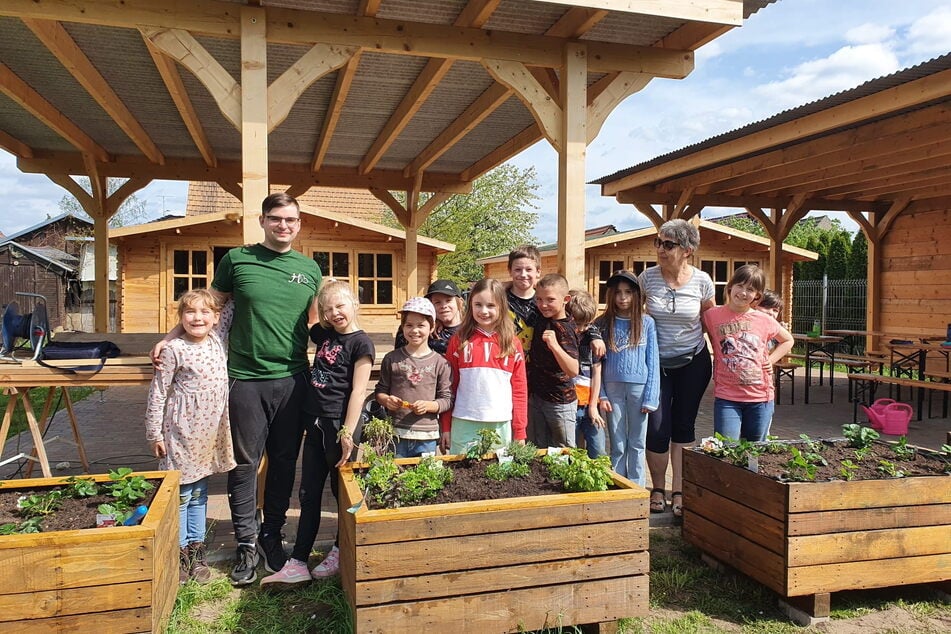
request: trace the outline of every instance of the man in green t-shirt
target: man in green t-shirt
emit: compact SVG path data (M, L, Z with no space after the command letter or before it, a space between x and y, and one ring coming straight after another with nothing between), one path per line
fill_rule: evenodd
M286 561L281 534L292 493L304 427L300 410L309 389L307 350L310 324L317 322L316 296L322 281L318 264L292 248L301 224L298 201L284 193L274 193L263 200L260 221L265 237L261 243L230 249L216 267L212 288L223 302L233 298L235 311L229 335L228 371L231 382L229 397L230 424L237 466L228 473L228 495L237 546L236 561L229 577L234 585L247 585L257 580L255 568L262 554L268 571L277 573ZM259 531L256 520L257 472L266 449L268 458L263 505L263 520ZM178 325L166 338L177 336Z

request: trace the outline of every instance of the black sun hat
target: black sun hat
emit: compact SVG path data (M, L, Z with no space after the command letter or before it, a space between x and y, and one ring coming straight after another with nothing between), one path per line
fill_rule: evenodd
M607 288L616 287L621 281L625 281L631 284L636 290L640 290L639 284L636 276L632 272L625 270L621 270L615 272L606 282Z
M428 288L425 296L428 300L432 295L437 293L455 297L461 297L461 292L458 286L451 280L445 279L441 279L433 282Z

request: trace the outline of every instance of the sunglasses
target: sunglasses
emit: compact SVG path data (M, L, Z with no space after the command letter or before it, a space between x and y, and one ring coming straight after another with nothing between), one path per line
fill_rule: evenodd
M664 251L669 251L681 246L679 243L669 240L662 240L659 238L654 238L654 244L655 248L659 248L663 247Z

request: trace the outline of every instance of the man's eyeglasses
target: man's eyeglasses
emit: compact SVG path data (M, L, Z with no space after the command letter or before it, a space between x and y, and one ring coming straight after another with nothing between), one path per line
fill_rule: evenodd
M663 247L664 251L669 251L681 246L679 243L669 240L663 240L655 237L654 242L655 248L659 248Z
M668 294L665 300L665 309L672 314L676 313L676 291L673 289L668 287L664 289Z
M300 221L300 217L283 217L270 215L266 215L265 217L268 223L274 225L279 225L284 223L288 226L296 226Z

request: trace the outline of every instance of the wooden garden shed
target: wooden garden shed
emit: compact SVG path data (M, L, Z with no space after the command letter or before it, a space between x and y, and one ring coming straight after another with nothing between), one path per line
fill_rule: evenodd
M30 247L11 241L0 244L0 304L4 307L11 302L18 302L21 315L33 312L35 299L31 297L17 296L17 292L43 295L47 300L47 312L51 328L62 328L66 321L66 303L69 280L75 279L76 269L76 259L61 251L50 247Z
M657 233L653 227L621 232L613 231L613 226L607 230L589 230L585 245L585 288L603 305L607 280L616 270L625 269L638 273L648 267L656 265L656 249L652 242ZM712 222L696 219L701 237L701 246L690 263L710 274L715 283L717 303L722 305L726 284L733 271L744 264L756 264L764 268L770 277L769 239ZM793 275L791 266L796 262L818 259L816 253L788 245L783 245L784 256L780 290L784 297L791 297ZM479 260L486 276L504 280L509 278L507 270L507 254ZM542 274L557 271L557 245L552 244L539 247L542 257Z
M867 331L942 338L951 319L951 53L880 78L598 179L603 194L635 207L656 225L672 218L694 218L705 206L744 208L764 226L772 245L768 253L774 277L787 253L774 247L786 239L792 226L810 211L844 211L860 226L868 241ZM877 347L873 338L866 348Z
M216 264L229 249L242 244L242 213L218 212L190 216L112 230L111 236L118 247L119 270L118 331L123 332L165 332L177 323L177 299L186 289L210 287ZM348 281L359 294L361 303L361 325L369 332L395 332L398 325L397 312L410 293L406 289L405 232L344 214L301 207L302 226L294 247L319 263L325 276ZM435 279L437 255L455 250L453 245L421 236L418 247L418 265L428 281Z
M583 277L585 151L614 107L658 77L681 79L693 70L695 50L737 26L773 0L221 0L158 2L152 0L3 0L0 11L0 146L15 155L21 171L43 174L75 195L95 222L97 279L106 279L108 221L123 200L155 179L215 181L242 201L244 216L256 216L272 182L286 185L295 196L316 185L367 189L390 207L406 231L404 259L407 288L423 288L416 258L418 229L435 205L454 193L467 193L474 179L544 138L557 150L559 178L558 232L560 269L573 281ZM107 287L96 285L96 330L107 331ZM241 243L255 242L262 236L256 222L243 222ZM69 175L88 175L93 192L85 192ZM129 179L110 195L106 178ZM390 194L406 191L405 205Z

